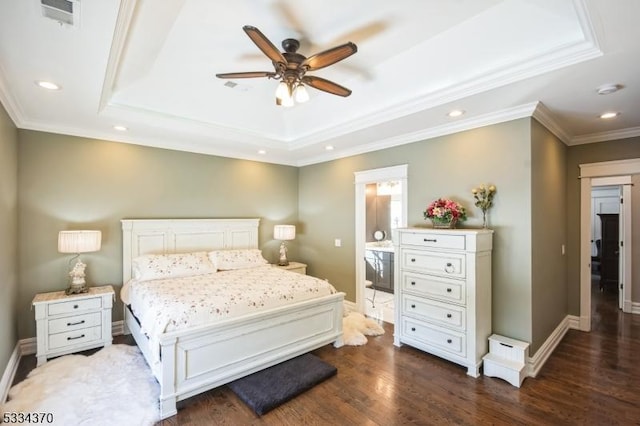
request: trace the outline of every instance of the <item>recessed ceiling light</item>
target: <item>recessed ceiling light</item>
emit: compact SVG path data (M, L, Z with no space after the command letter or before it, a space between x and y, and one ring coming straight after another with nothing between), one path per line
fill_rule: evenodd
M447 114L448 116L453 118L454 117L458 117L464 114L466 112L463 110L452 110Z
M606 112L600 115L601 120L602 119L611 119L617 117L619 114L619 112Z
M128 130L128 128L124 126L120 125L116 125L112 127L118 131L124 132Z
M258 154L262 155L266 155L267 151L263 149L259 149L261 150L258 150Z
M617 84L608 84L598 87L596 90L599 95L605 95L613 93L621 89L624 86Z
M52 82L46 81L36 81L35 83L40 87L49 90L59 90L62 88L57 84Z
M327 145L326 147L325 145L325 150L330 151L332 151L334 148L335 147L331 145Z

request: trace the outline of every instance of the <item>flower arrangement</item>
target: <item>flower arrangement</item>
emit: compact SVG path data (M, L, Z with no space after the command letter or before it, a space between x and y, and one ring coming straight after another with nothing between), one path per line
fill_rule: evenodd
M483 213L483 228L488 228L488 223L487 212L493 204L493 199L497 190L495 185L487 185L481 184L480 186L471 190L475 200L475 206L480 208Z
M424 218L432 221L435 227L446 227L451 228L455 227L456 223L464 221L467 217L465 208L461 204L449 199L440 198L433 201L429 204L424 212Z

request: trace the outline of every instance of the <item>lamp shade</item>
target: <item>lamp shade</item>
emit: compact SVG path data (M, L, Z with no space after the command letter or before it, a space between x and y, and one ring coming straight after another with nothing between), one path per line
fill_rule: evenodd
M60 231L58 238L58 251L61 253L74 253L78 254L81 253L94 252L100 250L101 246L101 231L89 230L75 230L73 231Z
M291 240L295 239L296 229L294 225L274 225L274 239L283 241L287 240Z

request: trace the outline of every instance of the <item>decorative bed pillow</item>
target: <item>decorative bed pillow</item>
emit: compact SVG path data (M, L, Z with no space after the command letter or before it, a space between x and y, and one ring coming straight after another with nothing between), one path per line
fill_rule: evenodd
M210 252L209 257L212 263L216 265L218 270L230 270L251 268L268 264L268 262L262 255L261 250L257 249L239 249L235 250L219 250Z
M160 255L144 255L133 259L133 277L139 281L145 281L168 278L185 277L217 272L216 271L216 266L210 259L206 252L193 252L191 253L183 253Z

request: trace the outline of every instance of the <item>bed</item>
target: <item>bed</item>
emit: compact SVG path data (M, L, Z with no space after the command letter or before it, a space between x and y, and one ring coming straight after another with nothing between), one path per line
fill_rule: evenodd
M160 385L159 407L162 419L177 414L177 402L331 343L336 347L342 346L342 322L344 293L333 293L274 307L267 306L258 310L183 329L166 330L152 338L147 335L129 305L125 303L125 333L132 334ZM258 235L259 219L146 219L142 220L122 220L123 244L123 284L133 279L134 260L144 255L169 255L175 253L210 252L216 250L245 250L258 248ZM281 271L290 275L294 272Z

